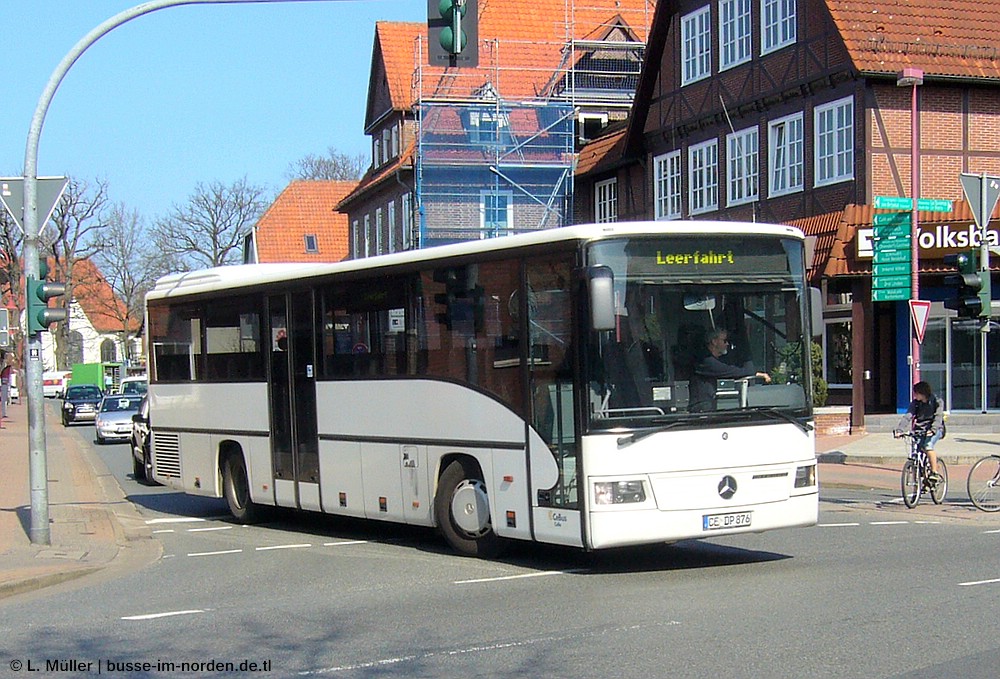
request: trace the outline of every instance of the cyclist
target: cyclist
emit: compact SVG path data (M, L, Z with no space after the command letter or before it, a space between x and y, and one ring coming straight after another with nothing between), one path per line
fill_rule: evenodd
M908 407L909 425L911 431L923 435L918 445L927 452L931 468L931 482L936 483L940 482L943 478L938 471L937 455L934 451L935 444L942 438L944 433L941 401L935 396L929 382L921 381L913 385L913 399Z

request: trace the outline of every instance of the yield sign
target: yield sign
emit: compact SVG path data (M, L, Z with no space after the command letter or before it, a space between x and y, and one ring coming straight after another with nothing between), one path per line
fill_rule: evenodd
M38 223L39 234L48 221L67 184L67 177L36 177L37 192L36 197L38 213L45 216ZM0 200L23 234L24 188L24 179L20 177L14 178L0 178Z
M931 301L910 299L909 302L910 313L918 343L922 344L931 305Z

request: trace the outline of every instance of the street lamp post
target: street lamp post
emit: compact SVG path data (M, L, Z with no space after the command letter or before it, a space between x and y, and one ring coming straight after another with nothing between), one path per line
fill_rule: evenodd
M38 217L37 184L37 165L40 136L46 114L57 89L70 68L91 45L115 28L133 19L169 7L204 4L239 4L293 2L329 2L334 0L151 0L116 14L93 29L76 43L56 67L49 79L37 104L30 124L25 153L23 191L23 219L24 241L22 253L25 282L39 277L40 226ZM44 423L41 353L42 345L40 336L28 332L25 347L27 355L24 359L29 432L29 465L31 510L29 536L32 544L50 545L49 516L47 490L47 468Z
M911 87L911 103L910 107L911 125L911 198L912 202L911 223L911 299L919 299L919 241L918 218L918 202L920 194L920 163L918 97L918 87L923 83L924 71L918 68L907 67L897 76L897 87ZM920 381L920 344L911 327L911 384Z

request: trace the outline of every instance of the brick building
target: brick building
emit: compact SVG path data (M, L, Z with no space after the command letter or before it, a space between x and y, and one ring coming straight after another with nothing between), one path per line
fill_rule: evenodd
M980 242L958 178L962 172L1000 174L1000 54L998 25L982 20L982 6L967 0L942 3L919 0L888 6L844 0L673 0L657 4L633 112L626 124L611 128L581 151L577 172L576 217L581 221L688 218L776 222L798 225L817 242L810 275L825 297L824 370L831 387L831 403L852 404L856 426L862 424L864 412L895 412L909 403L911 326L907 301L872 301L872 226L876 196L912 197L912 121L916 126L919 162L918 196L951 201L951 212L918 212L919 298L933 302L920 358L922 377L932 382L952 410L1000 409L1000 340L991 332L980 348L978 326L956 318L942 303L950 292L943 286L944 255L972 247ZM902 80L904 69L919 69L923 80ZM996 220L986 230L991 243L999 243Z

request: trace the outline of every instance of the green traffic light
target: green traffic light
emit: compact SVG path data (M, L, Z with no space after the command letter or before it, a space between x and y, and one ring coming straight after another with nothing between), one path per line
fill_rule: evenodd
M66 320L68 316L67 310L62 307L48 307L48 300L65 294L65 284L27 278L27 308L26 317L28 333L33 335L48 330L50 325Z

